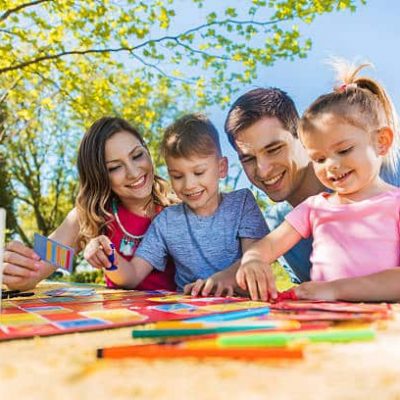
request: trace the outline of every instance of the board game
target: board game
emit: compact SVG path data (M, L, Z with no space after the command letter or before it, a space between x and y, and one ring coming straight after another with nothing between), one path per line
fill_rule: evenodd
M3 300L0 318L0 340L5 340L97 330L145 324L161 321L192 319L212 315L249 310L249 316L257 309L263 308L267 310L252 318L253 321L276 320L294 320L302 323L321 322L332 324L342 321L362 321L367 322L390 317L390 307L386 304L365 304L312 302L300 301L286 301L274 304L250 301L246 298L226 297L192 297L172 292L158 291L111 290L100 286L88 285L55 284L41 287L35 290L35 295L31 297L14 298Z
M97 330L136 325L165 320L178 320L231 311L265 307L265 303L249 301L241 298L203 297L195 298L165 291L110 290L104 287L84 285L59 285L55 288L36 290L34 296L27 298L20 298L16 297L2 302L2 311L0 315L0 340L52 335L74 332Z

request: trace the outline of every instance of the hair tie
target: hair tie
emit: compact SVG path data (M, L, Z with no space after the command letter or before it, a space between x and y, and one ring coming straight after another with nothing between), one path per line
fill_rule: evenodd
M348 84L344 83L338 87L336 91L340 93L344 93L345 92L349 89L353 89L357 88L357 83L350 83Z

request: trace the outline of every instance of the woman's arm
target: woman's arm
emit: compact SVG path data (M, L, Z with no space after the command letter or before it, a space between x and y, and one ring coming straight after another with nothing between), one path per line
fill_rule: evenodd
M42 260L32 249L17 241L13 241L7 244L4 256L4 271L3 282L7 285L9 289L16 290L28 290L33 288L42 280L48 277L55 269L53 265ZM79 230L79 224L76 209L73 209L67 216L60 226L50 235L50 238L68 246L76 248L76 240Z
M254 300L267 300L270 298L275 299L277 295L274 279L270 265L274 261L289 250L302 239L301 235L285 220L280 226L262 239L256 242L243 256L236 277L239 286L243 289L249 291L250 297Z
M118 254L114 253L115 258L114 263L118 268L114 270L107 270L112 265L108 258L112 253L111 242L109 238L104 235L101 235L91 240L90 240L84 251L84 257L94 268L104 268L105 275L117 286L127 289L134 289L153 269L152 265L140 257L133 257L130 261L126 261L123 257L118 256Z

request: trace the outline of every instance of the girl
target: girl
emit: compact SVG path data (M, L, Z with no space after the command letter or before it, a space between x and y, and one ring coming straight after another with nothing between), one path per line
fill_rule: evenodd
M153 217L165 207L174 202L169 195L169 188L164 180L155 175L151 157L141 136L128 122L120 118L105 117L95 122L84 135L78 152L79 190L75 209L71 211L65 220L50 237L60 243L74 247L78 251L84 249L89 240L101 234L105 234L115 243L117 252L128 261L132 258L137 246L150 224ZM5 253L4 283L11 289L27 290L34 287L38 282L51 274L54 270L53 266L40 260L32 250L17 242L10 242ZM175 290L173 267L170 262L164 272L153 271L136 288L145 290L160 289ZM119 286L118 278L114 283L107 279L108 286ZM105 256L103 252L99 252L97 259Z
M284 222L274 231L249 249L243 257L237 276L238 284L243 288L248 288L252 299L276 298L275 286L270 271L266 266L287 251L303 238L313 236L313 243L311 281L295 288L295 295L300 298L313 298L329 300L396 300L400 298L400 270L396 269L400 264L399 249L400 190L382 180L379 174L383 162L389 169L394 169L394 152L398 151L397 122L396 114L389 98L382 86L372 79L357 76L365 64L356 68L349 68L343 79L344 83L333 92L318 98L305 112L300 122L299 131L300 138L313 164L316 176L329 191L310 197L288 214Z

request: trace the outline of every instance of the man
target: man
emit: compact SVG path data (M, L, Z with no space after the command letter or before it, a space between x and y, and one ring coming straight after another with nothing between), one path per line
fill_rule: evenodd
M230 142L237 152L243 168L250 182L264 192L275 204L268 207L265 216L269 229L272 230L283 222L285 215L296 206L308 197L317 194L325 189L316 177L311 163L297 135L297 127L299 116L293 101L284 91L276 88L259 88L250 91L239 97L229 110L225 125L225 130ZM299 243L279 260L295 284L310 280L312 237ZM185 288L185 292L195 295L199 294L208 295L213 289L217 295L237 283L233 280L236 270L230 269L214 275L206 281L198 281ZM381 174L386 181L400 187L400 173L398 169L394 174L387 170L383 170Z

